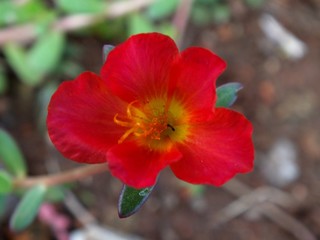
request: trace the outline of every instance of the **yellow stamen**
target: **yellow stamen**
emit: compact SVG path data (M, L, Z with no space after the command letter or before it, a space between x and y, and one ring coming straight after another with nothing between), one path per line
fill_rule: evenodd
M132 134L137 137L149 138L152 140L161 140L161 135L168 127L167 119L167 115L164 111L164 109L148 109L148 107L144 106L140 109L132 106L139 101L134 101L129 103L127 107L126 113L127 115L120 118L126 120L119 120L119 114L114 115L114 122L118 125L129 128L121 137L117 143L122 143L126 139Z

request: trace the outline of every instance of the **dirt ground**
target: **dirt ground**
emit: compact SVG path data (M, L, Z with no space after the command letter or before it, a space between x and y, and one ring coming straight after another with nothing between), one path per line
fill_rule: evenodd
M210 48L227 61L229 67L218 81L218 85L234 81L242 83L244 87L239 93L239 98L233 108L243 113L253 122L256 157L254 171L247 175L240 176L222 188L207 187L202 191L198 189L191 189L177 180L169 170L162 173L158 185L145 205L138 213L126 219L119 219L117 213L117 201L122 184L107 173L82 182L75 189L76 195L100 224L124 233L137 235L145 239L174 240L182 239L211 240L287 240L296 239L305 240L320 239L320 94L320 0L270 0L260 11L245 9L235 1L231 1L233 16L231 22L217 26L208 26L200 29L190 25L187 30L183 46L197 45ZM1 124L11 130L18 141L27 157L31 173L37 175L47 171L43 156L52 157L52 151L36 128L35 118L30 113L30 103L21 104L22 99L12 90L6 97L0 98L0 108ZM277 46L269 43L259 24L260 17L265 13L271 14L290 32L306 44L307 53L301 59L292 59L284 54ZM9 239L54 239L47 227L37 221L27 232L13 236L5 235ZM82 60L89 70L99 72L101 42L94 39L82 39L83 43L90 43L91 60ZM282 179L281 174L292 167L297 173L289 180ZM60 158L59 163L61 169L67 169L76 165ZM275 159L280 163L286 155L293 160L280 165L276 162L269 170L269 163ZM71 215L61 203L56 206L63 213ZM73 217L72 229L80 227L79 222ZM273 176L279 171L281 176ZM283 150L276 151L277 147Z

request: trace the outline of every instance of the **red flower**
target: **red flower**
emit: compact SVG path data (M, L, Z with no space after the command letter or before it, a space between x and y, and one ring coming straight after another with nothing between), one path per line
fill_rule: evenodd
M216 100L215 82L226 66L223 60L206 49L195 47L188 48L180 53L175 44L169 37L156 33L135 35L111 51L102 69L100 76L90 72L83 73L74 80L62 83L52 98L49 105L47 122L50 138L59 151L67 158L83 163L99 163L108 162L111 173L127 185L137 188L147 187L153 185L160 171L168 165L177 177L190 183L221 185L238 173L248 173L253 167L252 125L243 115L225 108L214 108Z

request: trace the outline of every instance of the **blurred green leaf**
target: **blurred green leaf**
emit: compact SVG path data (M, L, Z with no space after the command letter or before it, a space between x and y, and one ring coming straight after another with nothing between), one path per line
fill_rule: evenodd
M207 24L210 23L212 15L209 10L204 6L199 5L198 7L196 4L192 10L191 15L193 23L199 26L202 26Z
M64 42L64 36L61 32L53 31L46 34L42 35L38 41L37 41L29 52L27 58L28 65L33 71L38 73L42 77L53 70L56 67L60 60L63 52L65 40Z
M41 185L37 185L29 189L23 196L21 200L15 210L10 220L10 229L16 232L21 231L30 225L33 221L37 215L39 209L44 199L45 194L47 189L45 186Z
M141 189L137 189L124 185L121 193L120 196L118 204L118 209L119 217L123 218L128 217L137 212L142 206L146 201L151 193L154 187L145 188Z
M6 212L7 208L7 195L4 195L0 194L0 221L3 218Z
M36 19L41 17L42 16L47 14L49 10L46 7L43 0L29 0L29 1L25 1L21 3L15 3L16 7L16 11L15 9L18 18L17 21L20 22L24 22L36 20Z
M236 101L237 97L237 92L242 89L242 85L239 83L233 82L235 83L228 83L221 86L217 88L217 98L216 107L229 107Z
M12 178L6 171L2 170L0 170L0 194L6 194L11 192L13 187L12 184Z
M43 86L41 88L38 93L37 99L38 109L39 109L38 116L38 126L40 131L46 132L46 125L47 111L47 107L52 95L56 90L58 86L58 83L54 81L51 81L49 82Z
M229 7L225 4L217 4L213 9L213 18L215 22L219 23L223 23L229 21L231 14Z
M7 169L9 171L15 176L20 177L24 177L26 173L26 169L25 160L19 148L14 140L7 132L2 129L0 129L0 160L4 165Z
M3 25L14 24L21 23L29 21L33 21L40 17L41 16L47 14L49 10L48 10L42 0L32 0L20 2L18 3L14 1L8 0L1 0L0 5L0 26Z
M59 8L68 13L98 13L103 12L106 8L106 2L101 0L81 0L83 1L75 0L57 0L56 2Z
M217 3L221 1L222 0L195 0L195 5L204 5L211 6L216 4Z
M53 186L49 188L48 188L46 193L45 196L45 200L47 201L54 202L58 202L63 200L65 196L65 187L63 186Z
M58 16L58 15L57 11L51 10L53 11L48 11L44 14L39 15L38 18L33 21L36 27L35 31L36 31L37 36L42 36L46 34L47 34L48 30L49 30L52 28L52 24L57 20Z
M3 70L1 66L0 67L0 95L4 94L6 91L8 87L8 82L6 74L4 70Z
M6 57L10 65L14 70L21 80L27 84L32 86L36 85L39 81L40 77L39 73L30 68L27 61L27 57L26 53L23 48L19 45L15 43L10 43L5 45L3 49Z
M138 14L132 14L129 18L128 23L129 27L128 32L129 36L140 33L143 33L154 32L155 30L153 25L149 19Z
M159 32L166 35L172 37L170 38L175 39L177 37L177 33L175 28L172 24L167 22L165 22L161 23L158 27L157 25L157 32Z
M264 0L245 0L245 1L249 7L253 8L257 8L261 7L264 3Z
M57 31L53 31L42 35L33 46L28 53L20 46L18 44L12 43L5 45L4 52L7 58L9 63L23 82L31 86L36 86L41 83L45 75L54 70L57 66L61 58L64 48L65 43L63 34Z
M16 21L17 19L17 17L15 11L15 7L12 1L8 0L2 0L0 3L0 26L3 25L12 23Z
M169 16L175 11L180 1L178 0L157 0L147 9L147 13L148 17L153 18L151 19L157 20L168 17Z

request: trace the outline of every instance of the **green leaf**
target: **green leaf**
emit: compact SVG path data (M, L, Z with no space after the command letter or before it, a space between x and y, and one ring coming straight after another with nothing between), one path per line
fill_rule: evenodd
M168 17L169 16L175 11L180 1L178 0L157 0L147 9L147 13L148 17L153 18L151 19L157 20Z
M27 58L28 65L33 72L37 72L40 76L39 81L47 74L52 71L56 67L60 60L64 49L64 35L60 32L56 31L52 31L41 36L29 52Z
M177 35L177 33L176 29L171 23L167 22L163 22L158 26L157 27L157 32L164 34L171 37L172 39L176 39Z
M118 204L118 209L119 217L122 218L128 217L132 215L138 211L146 201L154 188L154 186L146 188L141 189L137 189L124 185L121 193L120 196Z
M138 14L132 14L129 18L129 28L128 32L129 36L140 33L143 33L154 32L155 30L153 25L149 19Z
M56 1L59 7L64 11L70 13L98 13L103 12L106 8L106 4L104 1L98 0L81 0L83 1L75 0L58 0Z
M0 193L0 223L5 214L7 210L7 195L1 195Z
M0 194L6 194L11 192L13 188L12 179L12 178L6 171L2 170L0 170Z
M229 107L236 101L237 97L237 92L242 89L242 85L239 83L233 82L235 83L228 83L221 86L217 88L217 98L216 107Z
M41 77L39 74L29 67L26 54L23 48L19 45L15 43L10 43L5 45L3 49L6 57L10 65L22 81L27 84L32 86L36 85Z
M19 203L12 216L10 220L10 228L14 231L16 232L21 231L30 225L33 221L37 215L39 209L43 201L46 191L46 187L42 185L38 185L33 187L26 192Z
M15 12L15 8L13 2L9 0L2 0L0 3L0 26L3 25L12 23L16 21L17 17Z
M66 188L63 186L53 186L49 188L48 188L45 196L45 200L48 201L53 202L57 202L62 201L65 197L65 192Z
M19 148L13 138L5 131L1 129L0 130L0 160L4 165L7 169L9 171L14 175L17 177L24 177L26 173L26 169L25 160Z
M25 1L19 4L17 2L15 5L15 11L18 17L17 22L22 22L33 21L42 16L48 14L48 8L47 8L42 0L33 0L31 1Z
M3 69L1 65L0 67L0 95L4 94L6 91L8 87L8 82L7 77L4 70Z
M114 47L113 45L104 45L103 48L103 62L105 62L108 56L111 51L112 49L113 51Z

